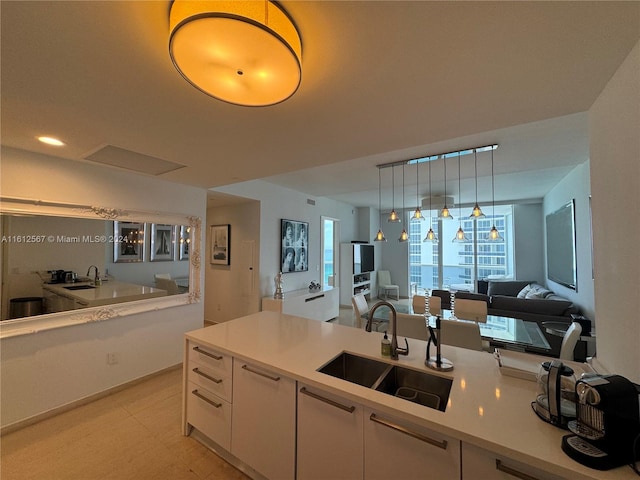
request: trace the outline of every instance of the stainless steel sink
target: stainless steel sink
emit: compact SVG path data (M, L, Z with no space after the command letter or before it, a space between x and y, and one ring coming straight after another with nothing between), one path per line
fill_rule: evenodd
M69 290L79 290L94 289L95 287L91 285L74 285L76 286L72 286L62 287Z
M343 352L318 369L322 373L369 388L438 410L445 411L452 384L451 379L381 361L375 360L346 352Z
M341 379L367 387L371 387L390 366L388 363L378 361L345 352L343 352L319 369L318 371Z
M429 373L398 366L394 366L372 387L377 390L386 393L432 408L442 411L445 411L452 384L452 380L448 378L433 375Z

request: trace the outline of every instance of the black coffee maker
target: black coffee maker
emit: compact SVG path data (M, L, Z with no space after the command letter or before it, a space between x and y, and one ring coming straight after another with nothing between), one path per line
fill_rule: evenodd
M604 375L588 374L576 382L575 390L576 396L576 420L568 422L568 427L572 434L563 436L562 449L566 454L583 465L600 470L606 470L627 464L635 465L640 458L640 395L640 386L619 375Z

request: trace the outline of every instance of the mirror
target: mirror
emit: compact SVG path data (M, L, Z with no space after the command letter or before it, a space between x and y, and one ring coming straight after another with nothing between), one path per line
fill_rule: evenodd
M97 321L162 308L198 302L200 297L200 218L185 215L44 202L27 199L1 197L0 209L1 233L2 292L0 337L18 335L73 324Z

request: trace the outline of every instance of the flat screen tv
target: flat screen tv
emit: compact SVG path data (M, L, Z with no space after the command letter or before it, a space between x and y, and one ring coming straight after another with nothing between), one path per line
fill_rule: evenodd
M374 270L374 246L367 244L353 244L353 273L357 274L375 271Z
M546 220L547 274L548 279L572 289L577 290L576 242L575 228L574 201L572 200L554 212L547 215Z

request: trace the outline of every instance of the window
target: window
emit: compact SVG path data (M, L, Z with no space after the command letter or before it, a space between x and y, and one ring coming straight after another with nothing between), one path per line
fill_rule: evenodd
M486 278L490 275L508 276L513 274L513 231L512 227L513 209L512 205L495 206L495 213L481 219L456 218L451 221L439 221L437 217L438 211L423 211L426 221L410 221L410 230L409 261L410 281L424 288L450 288L474 290L476 280ZM504 240L499 242L489 241L485 239L494 223ZM463 243L452 242L457 229L461 225L470 241ZM439 243L422 242L430 226L438 236ZM490 207L484 206L485 213L494 210ZM431 213L431 225L428 219Z

